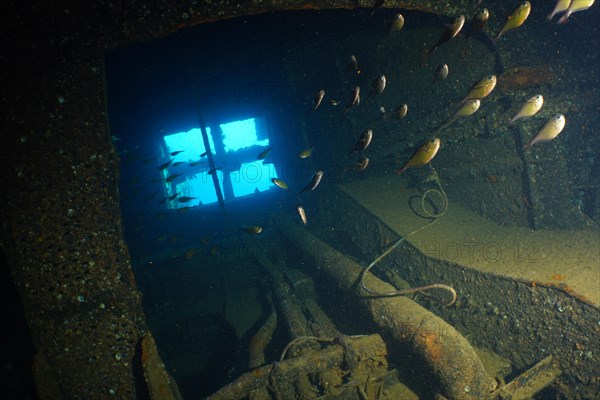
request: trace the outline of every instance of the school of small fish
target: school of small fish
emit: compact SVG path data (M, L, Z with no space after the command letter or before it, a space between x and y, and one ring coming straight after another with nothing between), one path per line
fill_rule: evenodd
M425 141L417 147L404 165L395 171L399 174L410 168L425 165L435 157L441 145L441 141L437 136L459 118L471 116L479 110L485 98L491 94L496 86L497 78L493 73L475 82L447 121L441 124L433 134L434 138ZM522 26L530 15L532 8L530 1L522 1L507 18L500 31L491 39L495 44L508 32ZM522 148L528 149L535 144L553 140L563 131L566 122L564 114L557 114L549 119L530 142ZM593 4L595 0L558 0L554 10L547 17L550 21L555 15L564 13L557 23L563 23L575 12L586 10ZM464 27L466 19L464 15L458 15L440 36L436 43L422 54L425 59L441 46L447 44L460 34ZM508 125L513 125L516 121L532 117L538 113L544 104L544 97L540 93L526 101L512 118L508 121ZM491 15L489 8L480 8L475 14L468 24L465 34L467 38L471 35L477 34L482 35ZM373 139L373 129L366 129L359 137L348 154L365 151ZM379 74L373 81L366 99L374 98L384 91L389 82L385 74ZM404 16L398 12L393 17L388 30L388 35L399 35L406 23ZM361 103L360 86L356 86L348 98L342 113L346 113ZM432 85L447 78L449 73L449 67L445 62L437 66L433 74ZM359 75L361 71L357 57L352 54L348 60L344 75ZM301 192L312 191L320 183L324 171L318 170L310 182ZM364 154L357 162L346 170L364 171L369 164L369 158ZM405 103L393 109L392 117L401 121L407 114L409 106ZM314 112L324 100L325 90L321 89L317 93L312 109ZM374 3L369 19L384 5L384 1L378 0ZM298 212L303 223L307 224L305 209L298 205ZM385 107L379 105L378 109L381 119L388 119ZM328 103L335 106L340 103L335 99L329 99ZM299 153L302 159L308 150ZM309 156L314 149L310 148ZM481 0L475 6L480 6Z
M405 163L394 171L400 175L408 169L425 165L435 157L442 143L438 135L458 119L471 116L479 110L484 100L493 92L497 82L497 77L491 73L474 83L446 122L442 123L432 135L416 148ZM469 22L465 23L466 19L464 15L457 16L442 33L439 38L429 49L425 48L422 55L425 60L441 46L446 45L463 32L466 35L485 35L485 28L492 14L488 8L480 8ZM522 26L526 21L533 10L530 1L521 1L506 19L502 27L492 39L495 44L509 32ZM522 149L527 150L536 144L554 140L564 129L566 122L565 116L559 113L550 117L532 139ZM573 13L580 12L588 9L594 4L594 0L557 0L554 9L546 17L550 21L560 14L557 24L564 24ZM364 171L369 164L369 158L364 153L371 143L374 136L373 130L369 128L363 131L350 149L349 156L360 153L360 158L343 171ZM512 118L507 121L508 126L536 116L544 104L543 94L537 94L523 102ZM297 194L298 199L296 210L302 224L307 225L309 220L305 209L300 202L303 194L312 192L319 186L324 176L324 171L318 168L309 181ZM336 107L342 103L335 98L326 99L326 92L323 88L313 91L312 103L308 109L308 113L318 113L323 103ZM384 92L389 83L386 75L379 73L373 80L365 101L369 100L374 101ZM361 88L357 84L352 91L338 94L347 99L341 113L345 115L361 104ZM396 38L402 37L402 31L407 22L402 14L396 13L390 22L387 35ZM350 55L347 62L344 76L359 76L362 72L356 55ZM434 70L431 85L446 79L450 73L447 63L441 63ZM396 107L390 115L396 120L402 120L408 114L408 105L404 103ZM196 197L181 196L177 193L159 200L159 204L176 200L180 203L190 202ZM258 234L264 231L261 225L241 226L240 231L250 234ZM161 173L169 167L173 168L183 163L173 163L174 158L165 161L157 167ZM280 189L290 192L289 184L278 178L272 178L271 182ZM300 159L310 158L315 149L308 146L297 153ZM375 0L369 19L381 8L385 6L383 0ZM256 156L256 160L265 160L273 149L269 147ZM170 175L165 174L165 182L172 182L180 177L182 173L174 173ZM378 109L381 119L387 119L386 109L379 105ZM146 202L152 199L160 192L156 191L146 197ZM169 156L175 156L187 150L169 152ZM201 162L197 161L187 164L192 167L200 166ZM156 161L157 157L143 159L144 163ZM170 237L163 235L157 239L162 242ZM208 156L211 160L212 155L205 152L199 158ZM215 174L217 167L207 173ZM479 7L481 1L477 1L475 6Z

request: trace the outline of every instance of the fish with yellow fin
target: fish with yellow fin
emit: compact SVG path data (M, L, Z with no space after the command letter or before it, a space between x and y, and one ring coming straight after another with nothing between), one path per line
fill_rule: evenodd
M561 18L557 22L558 24L562 24L566 23L570 16L572 14L576 12L583 11L589 9L593 4L595 0L572 0L568 8Z
M171 182L176 179L183 174L181 173L176 173L169 176L164 180L167 182Z
M308 191L312 191L318 186L322 179L323 175L324 174L322 170L317 170L311 179L311 180L299 193L300 196L303 193Z
M450 125L460 117L469 116L473 114L479 109L481 101L478 99L470 99L463 103L463 104L448 121L438 128L436 135L442 130L446 128Z
M372 140L373 135L373 131L371 129L367 129L367 130L363 132L357 141L352 149L349 154L351 154L357 151L361 151L366 149L368 147Z
M313 104L311 111L316 111L322 102L323 99L325 95L325 91L322 89L315 93Z
M565 116L562 114L556 114L547 121L542 128L537 134L529 143L524 146L524 149L528 149L533 145L537 143L545 142L550 141L554 139L561 133L565 126L566 122Z
M265 159L272 149L272 147L270 147L260 153L257 157L257 160L261 160Z
M306 226L307 224L307 218L306 213L302 205L298 205L297 207L297 211L301 219L302 223Z
M553 10L550 14L547 15L547 19L550 21L552 20L554 16L558 14L566 11L569 7L571 3L571 0L557 0L556 4Z
M373 81L371 89L368 96L367 95L367 100L373 95L377 95L381 94L384 90L385 89L387 80L385 75L381 74Z
M525 102L515 116L509 121L509 125L513 124L516 121L522 118L530 117L536 114L541 108L543 104L544 100L542 95L539 94L532 97Z
M264 229L260 226L256 225L254 226L250 226L241 228L239 229L249 234L258 234L262 232L263 230Z
M424 165L428 163L434 158L438 151L440 146L441 142L439 138L435 138L425 142L414 151L409 160L404 166L396 170L396 174L401 174L407 169L411 167L420 166Z
M299 158L305 159L311 156L313 151L313 148L309 148L302 150L299 154Z
M348 61L346 69L345 74L353 73L360 74L360 68L359 70L357 59L355 55L351 55Z
M404 25L404 18L402 14L398 13L394 17L390 26L389 33L397 32L401 31Z
M467 33L466 37L468 38L471 34L476 34L483 31L488 20L490 15L487 8L483 8L474 16L471 22L469 31Z
M465 21L464 15L459 15L454 21L442 34L436 43L427 53L425 57L429 56L429 55L439 47L452 39L459 33L463 26Z
M472 86L469 92L465 97L462 102L464 102L473 99L482 99L489 95L493 90L496 86L497 80L496 76L492 74L485 77L476 83Z
M354 106L356 106L360 104L360 87L356 86L349 101L343 111L344 113L349 109Z
M196 199L196 197L183 196L179 198L178 197L178 202L183 203L189 202L190 201Z
M273 184L284 190L288 190L289 188L287 184L287 183L280 179L276 178L272 178L271 180Z
M162 164L158 167L158 170L161 171L167 168L174 160L175 159L172 159Z
M369 158L365 156L364 155L361 159L354 164L354 168L355 170L360 172L365 170L369 164Z
M408 105L405 103L400 106L397 107L394 112L394 117L397 119L403 119L406 115L408 111Z
M432 86L436 81L438 77L444 81L447 77L449 72L449 68L447 64L440 64L435 70L433 80L432 78Z
M506 32L513 29L520 27L525 21L528 17L530 13L531 9L531 5L529 1L523 1L507 18L507 20L498 34L493 41L495 42Z

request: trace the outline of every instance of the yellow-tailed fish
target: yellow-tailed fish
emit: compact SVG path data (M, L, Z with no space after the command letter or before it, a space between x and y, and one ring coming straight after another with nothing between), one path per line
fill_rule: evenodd
M456 111L454 115L436 131L436 134L450 125L457 119L461 117L469 116L475 113L479 108L481 103L479 99L470 99L463 103L460 108Z
M434 46L428 51L427 55L429 55L440 46L454 38L460 31L464 25L465 19L464 15L460 15L460 16L456 18L452 24L444 31Z
M313 151L313 148L308 148L301 151L298 156L303 159L307 158L311 156Z
M313 106L311 111L315 111L320 105L325 95L325 91L321 89L317 92L316 93L314 99Z
M301 190L299 194L301 194L307 191L313 191L319 184L322 179L323 175L323 171L321 170L317 170L311 179L311 181Z
M391 33L401 31L404 25L404 18L402 14L398 13L394 17L392 22L390 26L389 33Z
M196 199L196 197L183 196L177 199L181 203L185 203L190 201Z
M366 149L369 145L372 139L373 133L372 129L367 129L369 130L364 131L359 138L350 152L350 154L351 154L356 151L361 151Z
M384 90L386 86L386 76L382 74L381 74L373 81L371 89L367 98L367 99L372 95L377 95L381 94Z
M476 112L480 106L480 100L478 99L471 99L464 103L457 111L453 117L454 118L466 116L469 116Z
M550 22L554 16L567 10L568 9L570 4L571 4L571 0L557 0L556 4L553 10L550 14L547 15L547 18Z
M172 159L162 164L157 168L161 171L165 169L172 163L174 159Z
M435 156L439 149L441 142L439 138L434 138L424 143L414 151L408 162L403 167L396 170L396 173L399 174L403 173L407 168L424 165L431 161Z
M358 171L362 171L366 169L369 163L369 158L367 157L362 157L355 165L355 169Z
M489 12L487 8L483 8L475 15L471 23L469 31L467 34L467 38L469 35L474 34L481 32L484 28L486 24L489 19Z
M260 226L249 226L247 227L239 228L243 231L250 234L258 234L262 232L263 230L264 229Z
M344 112L345 112L350 108L354 106L356 106L360 104L360 87L356 86L349 101L343 111Z
M176 179L183 174L180 173L176 173L174 174L173 174L169 176L165 179L167 181L165 182L170 182Z
M360 71L358 66L357 59L355 55L351 55L348 61L348 63L346 69L346 74L351 73L355 73L360 74Z
M524 149L528 149L533 145L537 143L550 141L554 139L561 133L564 128L566 122L564 114L557 114L552 117L546 122L542 128L532 140L528 144L524 146Z
M463 100L463 102L468 100L475 99L482 99L489 95L495 87L497 80L496 76L492 74L485 77L481 80L474 84L467 95Z
M406 103L402 105L397 107L394 113L395 118L400 119L404 118L406 115L408 111L408 106Z
M443 80L447 78L449 71L448 65L446 64L440 64L436 69L434 73L434 76L432 81L432 85L434 84L438 77Z
M274 184L280 188L286 190L288 190L288 186L284 181L277 178L272 178L271 180L273 184Z
M544 100L542 95L539 94L532 97L525 102L517 113L509 122L509 124L513 124L516 121L522 118L530 117L536 114L541 108L543 104Z
M297 206L297 211L303 224L306 226L307 224L307 219L306 214L304 208L300 205Z
M569 19L570 15L576 12L582 11L586 10L592 6L595 0L572 0L569 7L563 15L557 22L559 24L564 24Z
M513 29L520 27L525 21L528 17L530 13L531 9L531 5L529 1L524 1L513 11L511 15L508 16L507 20L502 28L494 40L496 41L506 32Z
M269 153L272 149L272 147L269 148L263 151L257 156L257 160L261 160L266 158Z

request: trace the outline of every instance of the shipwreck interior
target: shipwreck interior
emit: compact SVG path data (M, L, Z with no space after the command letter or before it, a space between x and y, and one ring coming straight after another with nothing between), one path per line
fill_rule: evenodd
M600 80L599 6L576 14L568 24L556 25L546 19L554 4L533 0L527 22L498 40L492 40L518 2L365 1L264 3L126 2L63 7L38 4L4 6L14 18L6 22L2 107L6 110L0 155L7 187L0 196L3 314L13 328L3 349L2 394L12 398L299 399L594 399L600 391L600 151ZM554 140L528 146L547 119L558 113L566 115L565 131ZM473 115L457 112L476 83L492 74L495 87L479 99ZM508 124L525 100L540 92L546 100L539 114ZM466 32L431 50L441 33L460 14L467 16ZM433 137L439 138L439 151L423 163L408 161ZM475 32L472 19L484 5L492 15L482 31ZM448 64L447 78L436 71L441 62ZM404 25L391 30L398 12ZM359 85L361 102L352 101ZM375 83L384 74L384 90Z

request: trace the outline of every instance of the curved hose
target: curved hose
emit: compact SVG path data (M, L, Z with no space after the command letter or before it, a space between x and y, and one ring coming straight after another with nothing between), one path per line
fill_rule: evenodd
M372 268L401 244L405 241L407 237L416 233L435 223L441 217L445 214L448 206L448 199L446 194L441 185L441 182L438 173L430 166L434 175L433 180L438 188L431 188L424 192L421 197L421 207L424 214L432 220L426 224L406 234L393 244L379 256L374 260L361 272L360 279L360 285L362 289L370 295L376 297L388 297L411 294L414 293L425 292L431 289L441 289L446 290L451 293L452 298L445 306L450 306L456 301L457 297L456 291L450 286L443 284L434 284L389 292L379 292L366 287L364 281L364 277ZM429 212L425 206L425 203L429 195L434 193L438 194L442 200L441 208L439 212Z

